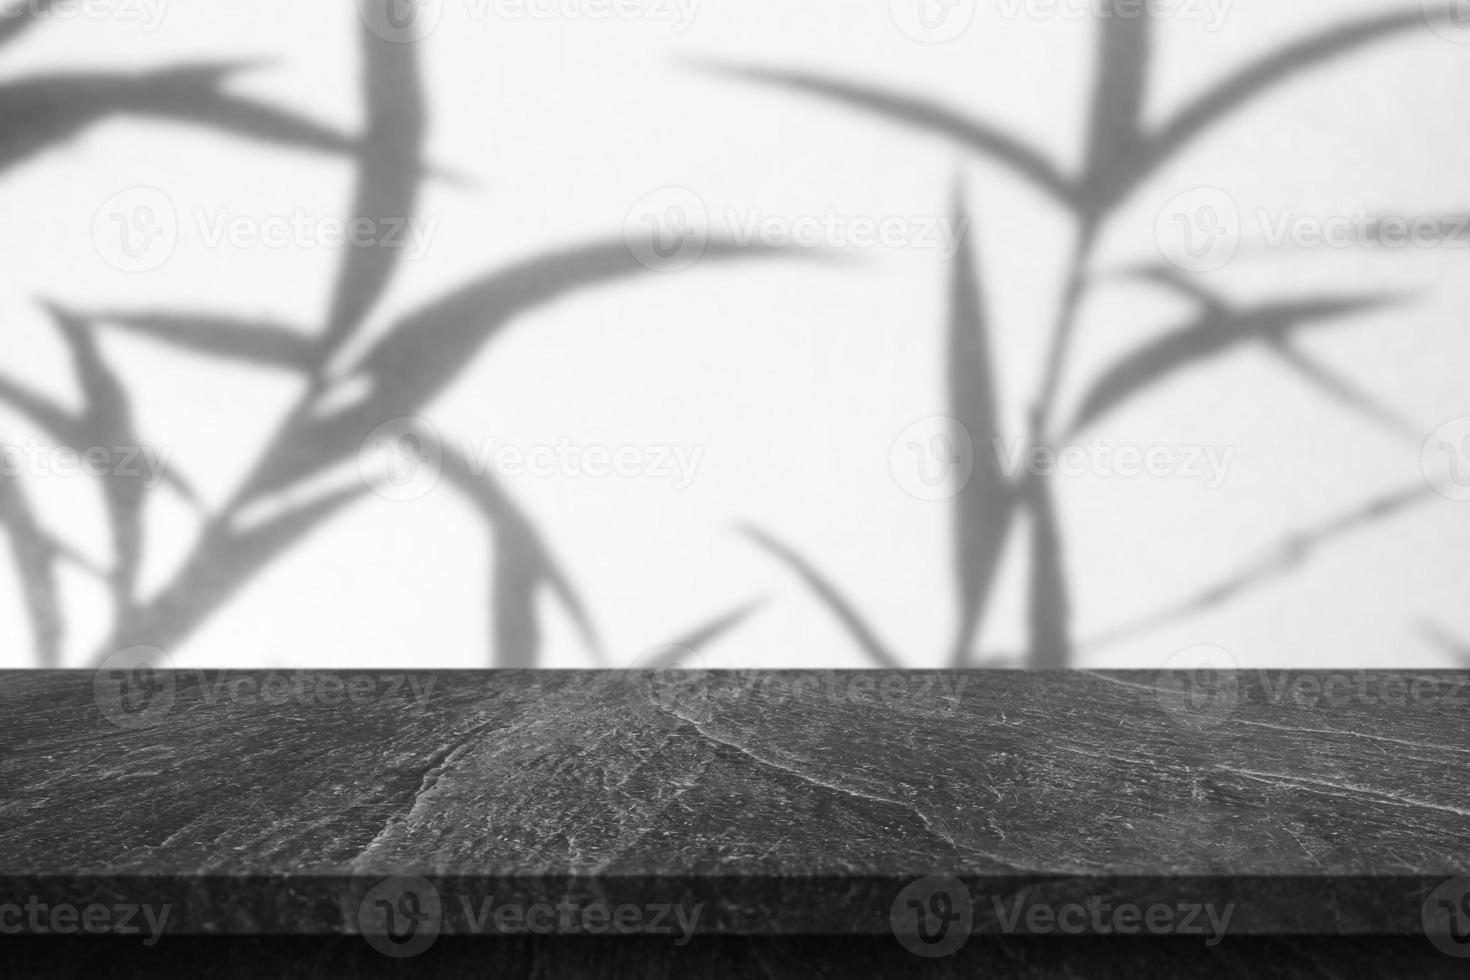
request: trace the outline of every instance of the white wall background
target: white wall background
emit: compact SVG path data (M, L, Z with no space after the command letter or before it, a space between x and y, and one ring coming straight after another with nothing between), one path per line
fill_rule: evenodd
M859 666L850 639L790 574L734 531L748 521L789 540L831 574L913 666L942 664L953 625L949 506L912 498L889 474L889 443L913 421L944 412L945 261L930 249L832 249L834 260L710 264L588 291L525 316L423 413L442 430L519 444L675 444L704 451L695 482L681 491L664 480L521 478L507 483L576 579L619 664L748 598L767 599L759 614L705 655L712 666ZM694 189L713 215L730 208L777 216L945 216L956 175L967 189L1011 429L1019 432L1059 294L1068 240L1067 218L1028 186L951 144L821 102L700 71L707 60L803 69L943 100L1022 135L1071 170L1081 159L1095 20L1007 15L1005 4L978 3L971 27L946 45L916 44L878 0L698 0L686 30L659 19L477 18L465 0L446 0L422 56L432 108L431 159L473 180L429 184L419 211L438 225L426 254L400 269L374 324L484 271L557 245L618 236L637 201L668 184ZM1418 440L1372 427L1248 347L1179 379L1109 417L1096 434L1115 444L1234 447L1228 479L1213 490L1193 480L1093 476L1063 481L1060 496L1081 641L1187 596L1270 550L1283 536L1422 478L1421 443L1443 422L1470 414L1470 249L1268 249L1249 225L1238 257L1210 283L1243 299L1378 289L1413 294L1412 303L1307 334L1304 346L1412 419ZM91 236L99 207L137 185L161 189L181 214L205 207L242 215L342 214L352 199L349 164L173 125L121 119L94 128L0 177L0 372L77 399L65 350L33 299L47 295L83 308L178 307L264 315L318 329L340 255L326 248L208 248L186 224L168 262L142 275L110 267ZM1100 247L1103 269L1159 260L1155 217L1183 189L1222 187L1243 212L1470 214L1470 47L1423 28L1303 76L1193 145L1133 198ZM406 503L369 498L275 565L172 656L182 665L487 665L486 536L452 492ZM1192 644L1218 643L1247 665L1433 666L1451 662L1420 630L1430 620L1469 638L1470 505L1434 495L1407 513L1336 541L1274 583L1197 617L1081 652L1081 665L1152 667ZM153 29L117 14L52 20L0 54L0 83L38 72L152 67L205 59L259 60L237 89L349 129L358 123L357 12L352 4L172 0ZM224 500L298 390L292 377L181 354L149 341L106 333L106 352L130 383L140 427L214 503ZM1183 16L1160 22L1148 118L1155 121L1244 62L1294 37L1391 6L1383 0L1233 0L1218 31ZM1067 392L1142 340L1176 324L1186 307L1155 290L1117 284L1086 306ZM109 559L104 511L91 480L32 476L32 497L50 525L104 566ZM166 492L151 498L145 587L164 583L188 547L198 520ZM69 664L87 664L109 627L102 590L73 570L65 574ZM984 647L1015 651L1024 639L1024 557L1018 550L1005 565ZM0 662L30 664L27 619L10 565L0 565ZM546 604L547 666L590 663L560 608ZM34 436L23 420L0 410L8 438Z

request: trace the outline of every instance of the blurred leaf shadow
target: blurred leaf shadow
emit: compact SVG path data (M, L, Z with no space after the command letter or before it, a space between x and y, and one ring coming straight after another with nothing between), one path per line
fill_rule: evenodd
M1333 296L1283 300L1242 307L1212 293L1172 270L1145 269L1143 276L1189 297L1200 307L1195 319L1133 350L1086 385L1071 422L1059 431L1052 429L1084 294L1094 278L1089 267L1100 231L1124 201L1185 148L1268 92L1372 44L1451 17L1450 10L1403 11L1354 19L1287 44L1251 61L1192 99L1155 129L1144 126L1156 11L1146 2L1139 16L1097 18L1096 59L1081 172L1069 175L1042 151L997 126L927 97L790 69L702 63L701 69L815 98L951 141L1037 188L1071 215L1076 229L1072 257L1040 384L1029 408L1029 444L1044 447L1069 438L1131 400L1252 341L1262 344L1297 377L1343 406L1400 435L1412 437L1419 427L1358 385L1306 353L1296 341L1300 331L1378 309L1403 299L1389 296ZM1019 501L1029 517L1031 539L1028 595L1029 663L1036 668L1064 668L1074 656L1069 581L1064 558L1065 537L1051 477L1027 476L1008 488L992 469L995 385L986 349L984 320L966 298L973 288L958 285L973 261L967 249L957 261L947 358L952 412L978 436L977 475L958 499L954 579L959 597L958 631L951 665L973 664L994 568ZM1401 509L1396 499L1368 503L1360 513L1292 537L1283 555L1269 558L1196 600L1147 621L1151 625L1209 606L1266 582L1298 564L1302 553ZM797 572L869 658L882 663L893 658L852 605L791 549L756 531L757 541Z
M566 247L485 273L459 289L398 318L362 356L344 357L393 282L404 253L400 247L347 247L321 328L315 335L297 325L246 320L209 312L160 309L76 313L45 303L68 344L87 405L80 416L18 383L0 377L0 398L69 446L137 444L127 386L107 365L96 342L97 328L113 329L228 362L286 370L305 380L306 390L281 423L246 481L204 521L194 548L160 590L143 600L134 593L143 550L140 485L109 479L105 497L113 539L112 582L116 621L98 656L141 643L167 649L186 638L274 560L368 493L366 481L300 499L296 487L355 456L367 435L382 423L413 416L453 382L494 336L518 315L588 287L647 274L624 240ZM353 155L356 173L351 216L380 223L412 220L426 173L424 142L429 128L417 46L382 40L364 24L358 29L365 131L350 138L276 108L227 95L221 88L243 65L201 65L130 74L75 74L35 77L0 86L0 109L9 123L0 136L0 171L108 117L126 115L185 121L273 146ZM541 637L535 600L543 586L558 598L598 660L604 656L586 606L535 527L501 487L473 469L461 455L445 453L446 476L485 521L494 570L489 593L494 663L507 667L539 666ZM52 577L56 548L36 525L18 485L7 484L3 501L15 559L36 574L26 574L39 654L45 664L58 660L62 624ZM775 253L718 240L708 243L703 257L710 262ZM744 618L743 612L709 625L698 635L710 641ZM13 39L32 23L6 20L0 42ZM367 394L342 406L341 394L357 387ZM186 484L175 477L180 492L193 497ZM271 516L251 522L262 506Z

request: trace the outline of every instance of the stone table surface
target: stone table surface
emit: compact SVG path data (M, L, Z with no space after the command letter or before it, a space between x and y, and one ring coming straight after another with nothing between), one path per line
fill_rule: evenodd
M30 670L5 673L0 691L0 898L173 904L170 932L351 934L374 897L421 879L433 888L445 934L499 928L477 908L564 902L699 910L676 929L719 934L884 934L912 900L937 915L960 903L973 933L1057 931L1057 909L1166 905L1178 929L1189 909L1225 914L1231 934L1420 934L1436 896L1462 900L1470 871L1470 673L1290 671L1197 674L1113 672L170 672L152 675ZM1089 913L1080 932L1116 928Z

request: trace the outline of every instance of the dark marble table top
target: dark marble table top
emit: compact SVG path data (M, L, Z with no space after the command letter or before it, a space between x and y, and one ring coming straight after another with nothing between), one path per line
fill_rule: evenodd
M420 910L428 889L443 933L520 930L531 905L601 906L646 929L657 906L674 934L884 934L911 908L935 916L964 914L971 933L1126 932L1117 910L1164 908L1150 926L1208 941L1220 934L1419 935L1436 915L1470 914L1470 856L1470 673L1246 672L1219 674L953 672L175 672L148 677L74 671L5 673L0 691L0 899L171 905L170 931L212 933L342 933L366 928L365 909ZM542 932L597 931L572 912L547 916Z

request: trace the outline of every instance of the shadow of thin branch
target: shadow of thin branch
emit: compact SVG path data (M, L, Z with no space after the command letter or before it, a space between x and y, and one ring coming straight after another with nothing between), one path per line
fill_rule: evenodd
M888 669L903 670L901 661L877 635L857 610L825 576L793 549L761 530L746 526L740 530L755 543L774 556L799 576L808 587L828 608L847 630L864 654L874 663Z
M1374 499L1362 506L1316 526L1290 535L1230 576L1184 600L1155 613L1097 635L1084 644L1089 649L1105 647L1190 616L1206 612L1239 598L1253 590L1294 573L1322 550L1341 538L1396 516L1434 497L1434 491L1423 482Z

